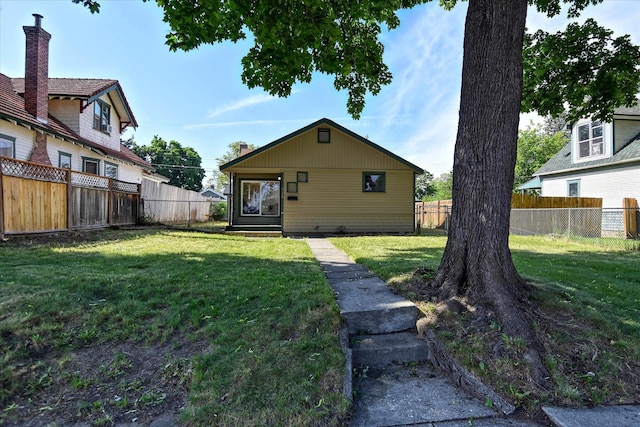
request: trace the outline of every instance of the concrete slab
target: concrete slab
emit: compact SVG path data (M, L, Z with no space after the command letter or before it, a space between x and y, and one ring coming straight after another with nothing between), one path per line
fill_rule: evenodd
M496 413L490 408L484 406L482 402L469 396L452 385L446 378L438 376L424 364L414 367L401 366L384 369L379 377L373 372L367 372L354 380L355 397L354 402L354 412L350 425L354 427L359 427L415 425L459 420L466 422L486 417L495 417Z
M401 296L394 294L384 281L376 277L364 279L331 283L342 317L346 324L350 334L377 334L402 331L415 328L417 309L415 305Z
M417 337L417 333L405 332L391 334L354 336L351 340L351 345L353 361L353 366L358 367L364 367L381 368L395 363L400 364L410 362L422 362L429 359L429 350L427 342Z
M578 408L568 408L546 407L542 408L545 413L557 427L636 427L640 426L640 406L628 405L621 406L615 406L597 407L588 409Z

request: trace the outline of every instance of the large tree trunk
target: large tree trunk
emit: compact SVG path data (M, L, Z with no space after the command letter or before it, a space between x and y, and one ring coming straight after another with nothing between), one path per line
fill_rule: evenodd
M523 76L522 54L527 5L527 0L469 0L465 30L461 101L453 170L453 207L448 240L442 260L433 284L441 299L464 295L473 303L487 307L496 312L507 335L523 337L529 345L528 359L532 367L532 378L540 387L547 388L547 373L540 357L540 345L535 338L530 321L522 308L527 303L525 283L516 271L508 245L511 198L517 149L517 140Z

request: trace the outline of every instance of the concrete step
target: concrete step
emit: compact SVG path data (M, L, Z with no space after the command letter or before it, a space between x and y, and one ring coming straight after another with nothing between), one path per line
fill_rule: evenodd
M376 335L359 335L351 337L352 361L353 367L358 368L368 367L377 369L386 367L393 364L399 364L413 362L421 362L429 359L429 350L426 341L419 339L416 332L401 332L399 333Z
M398 295L394 294L389 286L383 281L377 277L370 277L357 280L348 280L331 283L337 300L341 315L346 324L350 335L365 334L382 334L403 331L414 328L417 317L417 308L413 303Z

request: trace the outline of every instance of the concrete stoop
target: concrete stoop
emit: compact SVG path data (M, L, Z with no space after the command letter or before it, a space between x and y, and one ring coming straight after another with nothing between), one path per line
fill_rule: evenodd
M428 360L429 352L428 346L424 340L418 339L417 334L413 332L400 332L380 335L358 335L351 337L352 361L353 366L359 368L367 367L379 369L396 364L404 364L414 362L420 362Z

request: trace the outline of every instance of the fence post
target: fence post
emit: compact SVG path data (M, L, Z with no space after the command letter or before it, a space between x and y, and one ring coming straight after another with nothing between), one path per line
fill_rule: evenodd
M187 223L187 227L189 228L191 224L191 216L190 218L191 211L190 206L191 202L189 199L188 204L188 208Z
M73 227L73 194L72 177L72 173L71 169L66 170L67 192L67 228L70 233Z
M4 233L5 229L4 220L4 206L3 183L2 162L0 158L0 240L4 239Z
M570 207L568 210L568 236L570 239L571 235L571 214L572 210Z
M637 214L638 204L636 199L630 198L623 198L623 214L624 230L625 238L630 239L634 239L638 238Z

